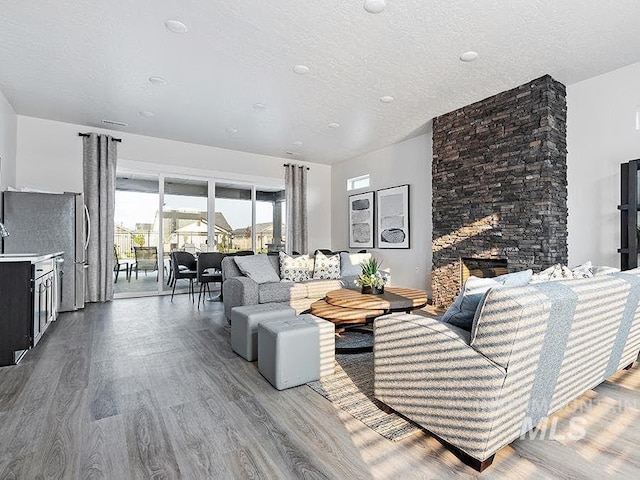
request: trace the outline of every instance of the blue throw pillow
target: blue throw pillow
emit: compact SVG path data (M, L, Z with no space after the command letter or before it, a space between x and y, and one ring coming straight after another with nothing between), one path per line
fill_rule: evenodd
M492 278L494 280L506 286L523 286L528 284L532 278L533 272L531 269L521 271L507 274Z
M502 286L523 286L528 284L533 273L531 269L526 271L517 272L491 278L481 278L472 276L467 279L460 294L453 303L447 310L441 319L442 322L451 324L471 332L471 330L475 313L484 295L490 288Z

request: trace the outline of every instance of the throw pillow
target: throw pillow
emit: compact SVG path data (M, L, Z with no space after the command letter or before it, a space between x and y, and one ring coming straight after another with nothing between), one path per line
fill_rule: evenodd
M279 252L280 272L282 282L283 281L299 282L309 280L309 257L307 254L293 257L283 252Z
M527 285L530 281L533 275L533 271L530 269L520 271L507 274L491 278L494 280L505 286L520 286Z
M351 276L357 276L361 274L362 270L361 263L372 258L372 253L356 253L340 252L340 261L341 275L342 277Z
M546 269L539 273L532 276L531 281L532 284L537 283L549 281L555 281L562 280L573 279L574 277L570 269L566 266L560 264L556 264Z
M447 310L441 319L442 322L451 324L471 332L472 326L475 314L482 299L486 292L493 287L510 286L523 286L528 284L533 274L531 269L523 271L511 273L496 277L490 278L481 278L473 276L469 277L465 283L461 292L454 302Z
M592 268L593 272L593 276L607 275L609 274L616 273L620 272L620 269L615 267L603 266L593 266Z
M235 262L241 272L248 277L260 284L280 281L279 275L269 261L266 254L258 254L256 255L238 256L234 257Z
M589 278L593 277L593 270L592 261L587 262L571 269L573 277L577 279L584 278Z
M328 257L321 252L317 252L315 258L315 262L313 275L313 279L340 279L340 255L338 254L332 255Z

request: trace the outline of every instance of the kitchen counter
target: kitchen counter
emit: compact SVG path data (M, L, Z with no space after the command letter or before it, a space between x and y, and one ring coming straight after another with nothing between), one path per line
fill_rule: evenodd
M28 262L35 263L61 256L65 253L61 251L60 252L50 253L45 254L39 253L6 253L0 254L0 262Z

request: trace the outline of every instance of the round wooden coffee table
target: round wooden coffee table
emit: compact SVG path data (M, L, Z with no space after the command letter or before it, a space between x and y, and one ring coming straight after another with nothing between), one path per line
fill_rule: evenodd
M310 308L310 313L326 320L333 322L336 326L336 331L340 333L348 328L356 327L371 324L375 318L388 313L403 311L408 312L423 307L427 304L427 296L426 292L414 289L398 287L386 287L384 293L379 295L363 294L358 290L346 289L341 289L328 292L325 298L314 302ZM371 350L371 346L360 348L336 349L336 353L357 353Z
M351 289L341 289L328 292L325 298L314 302L310 308L312 314L332 322L337 325L367 324L377 317L388 313L402 311L409 312L427 305L427 296L426 292L414 289L398 287L387 287L382 295L361 294L360 291Z

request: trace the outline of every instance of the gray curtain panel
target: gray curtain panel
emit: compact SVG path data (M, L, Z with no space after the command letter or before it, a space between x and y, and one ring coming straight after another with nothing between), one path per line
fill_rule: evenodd
M295 251L303 254L307 253L308 245L307 206L307 167L289 164L291 165L285 165L285 188L286 210L286 225L287 229L286 238L286 248L288 253Z
M83 137L83 166L85 203L89 212L91 234L87 251L87 261L89 265L87 275L87 289L86 302L101 302L113 300L114 223L115 186L117 153L117 143L109 136L92 133L87 137Z

